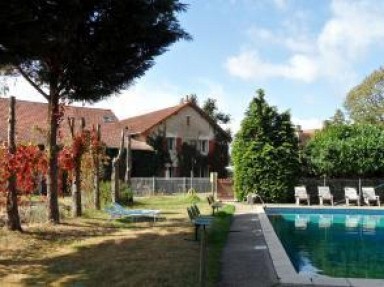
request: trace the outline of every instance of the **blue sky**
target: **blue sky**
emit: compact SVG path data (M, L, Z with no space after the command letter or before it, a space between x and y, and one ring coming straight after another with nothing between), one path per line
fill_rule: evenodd
M267 101L276 106L281 111L290 110L294 123L307 128L319 128L322 121L332 116L337 108L342 108L342 104L347 92L373 71L383 65L384 31L384 1L365 0L221 0L184 0L189 6L187 11L179 16L182 26L193 36L193 41L181 41L171 46L168 52L156 59L156 64L128 90L105 101L96 104L97 107L112 109L120 119L178 104L182 96L193 93L197 95L201 103L208 97L217 99L219 109L232 115L231 130L236 131L256 90L260 88L265 89ZM40 98L21 80L10 84L11 93L20 99L38 100Z

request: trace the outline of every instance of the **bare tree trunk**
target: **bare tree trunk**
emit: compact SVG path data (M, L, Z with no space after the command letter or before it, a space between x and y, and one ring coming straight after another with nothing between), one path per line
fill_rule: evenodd
M99 157L100 155L98 147L97 146L96 150L92 150L92 156L94 165L93 176L93 182L94 208L98 210L100 210L100 177L100 161ZM100 125L98 123L96 130L96 134L97 142L100 143L101 139L100 129Z
M126 168L125 177L125 181L129 187L131 184L131 179L132 163L132 159L131 142L131 136L129 133L127 136L127 146L126 151L127 149L126 160Z
M57 85L51 85L51 89L50 94L48 105L48 140L47 144L48 154L48 163L47 184L48 220L52 223L58 224L60 220L58 201L58 168L57 155L58 151L57 140L58 120L60 116L59 113L59 97L58 93L54 87Z
M16 179L16 175L13 171L8 179L7 194L7 213L8 217L7 222L7 226L9 230L18 231L22 231L18 210L17 197ZM8 122L8 153L12 155L16 153L15 134L15 97L10 97L9 115Z
M119 201L120 181L119 177L120 173L120 168L119 170L121 159L122 161L122 157L124 146L124 130L122 130L121 135L120 146L118 154L112 161L112 167L111 184L112 202L117 202Z

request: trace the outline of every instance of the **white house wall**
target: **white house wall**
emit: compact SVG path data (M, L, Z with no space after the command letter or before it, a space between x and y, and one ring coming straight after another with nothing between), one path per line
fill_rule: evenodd
M165 137L181 138L183 142L187 142L191 140L196 140L197 142L200 140L205 140L209 141L214 140L214 129L212 125L192 107L187 106L176 114L172 116L160 125L153 128L150 133L152 132L156 133L160 130L165 132ZM174 166L178 166L176 152L176 150L170 151L170 155ZM188 126L187 119L189 115L189 124Z

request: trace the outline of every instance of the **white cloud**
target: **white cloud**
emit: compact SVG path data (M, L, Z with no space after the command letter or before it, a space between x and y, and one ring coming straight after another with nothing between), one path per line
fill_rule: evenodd
M323 77L348 87L354 78L354 65L364 61L364 57L374 48L383 47L384 39L384 2L375 2L364 0L359 1L333 0L330 6L331 17L326 21L317 34L310 34L316 32L308 30L310 17L302 11L298 11L286 19L283 30L270 30L260 27L256 28L252 27L246 32L251 41L251 45L238 54L227 58L226 67L230 74L248 80L263 79L279 77L306 82L311 82ZM281 64L264 58L262 51L266 46L270 50L284 49L287 57Z
M256 51L246 51L236 56L229 58L226 63L226 67L231 74L247 80L261 79L265 79L277 77L280 77L298 80L306 82L312 82L317 76L317 65L311 58L303 54L296 54L291 56L286 63L278 64L265 61L261 59Z
M286 8L288 4L287 2L289 1L286 0L273 0L274 5L279 9L282 9L280 10L286 9Z
M99 102L94 105L94 107L105 108L111 109L119 119L123 119L134 116L172 106L178 105L181 99L184 95L177 87L167 83L162 83L154 87L144 81L146 80L142 80L129 89L107 99Z

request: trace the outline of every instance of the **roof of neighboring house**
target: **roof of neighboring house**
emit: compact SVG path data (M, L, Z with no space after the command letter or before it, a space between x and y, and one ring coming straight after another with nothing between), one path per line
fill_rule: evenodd
M221 133L229 140L231 140L231 136L225 131L206 113L199 107L191 101L187 101L176 106L171 107L159 110L145 114L125 119L121 121L122 126L129 128L129 132L133 134L142 134L147 132L154 127L159 124L163 122L172 116L178 113L179 111L188 106L193 108L212 125L215 129Z
M60 139L64 142L69 141L70 133L69 126L67 122L68 117L73 118L77 121L76 126L79 127L81 118L85 119L86 128L91 128L100 124L102 141L109 147L119 147L120 144L121 132L123 128L118 119L112 111L108 109L69 106L65 106L63 119L59 126ZM48 105L44 103L16 100L16 140L19 142L32 142L36 144L42 144L46 143L47 117ZM7 141L9 102L9 98L0 98L0 141ZM137 150L154 150L148 144L136 140L132 140L132 149Z
M309 140L313 138L316 132L320 130L318 129L310 129L306 130L301 130L298 135L299 137L299 143L303 145L305 145Z

